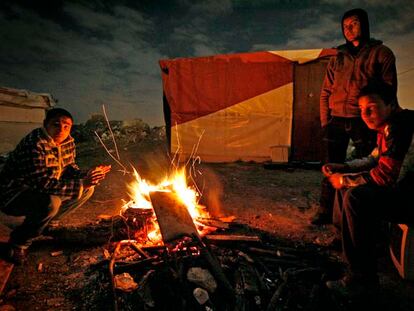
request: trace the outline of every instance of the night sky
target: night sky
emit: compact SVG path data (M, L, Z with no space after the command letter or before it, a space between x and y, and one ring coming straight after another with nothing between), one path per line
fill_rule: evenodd
M369 12L371 37L382 40L396 54L399 83L399 103L406 108L414 108L414 1L382 0L351 1L339 0L328 1L262 0L219 0L197 1L184 0L100 1L95 0L75 1L44 0L28 1L4 1L0 1L0 86L22 89L51 94L58 99L58 105L72 111L77 123L83 122L94 113L101 113L103 103L111 120L140 118L151 125L162 125L162 85L158 60L168 58L204 56L226 53L273 50L328 48L344 43L340 27L341 16L347 10L360 6Z

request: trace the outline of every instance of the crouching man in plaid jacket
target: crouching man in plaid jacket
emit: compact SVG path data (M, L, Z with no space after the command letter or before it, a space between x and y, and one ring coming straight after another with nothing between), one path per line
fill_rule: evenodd
M22 139L15 149L10 154L0 174L0 210L8 215L19 216L25 216L24 222L12 231L9 240L10 248L8 254L9 259L19 264L25 260L32 239L40 235L52 220L57 221L63 216L84 204L93 194L94 188L105 176L110 171L110 166L99 166L83 173L75 163L75 143L70 133L73 122L73 117L67 110L56 108L48 111L42 127L34 130Z

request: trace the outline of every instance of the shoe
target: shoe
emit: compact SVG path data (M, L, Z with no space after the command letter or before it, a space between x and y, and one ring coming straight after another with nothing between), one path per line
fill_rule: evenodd
M347 298L354 299L373 297L378 293L379 289L379 282L377 277L371 277L371 278L360 276L361 277L345 276L339 280L327 281L326 284L327 288L336 294Z
M21 265L25 263L27 260L28 251L28 247L26 246L14 245L10 245L7 256L9 261L17 265Z
M332 224L332 216L326 213L322 213L318 212L312 217L310 221L312 225L318 225Z
M335 251L342 251L342 241L340 237L334 237L332 241L327 245L328 248Z

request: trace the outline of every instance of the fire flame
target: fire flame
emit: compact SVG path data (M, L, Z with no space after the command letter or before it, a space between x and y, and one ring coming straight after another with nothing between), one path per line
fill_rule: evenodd
M203 235L203 225L196 221L199 218L211 218L205 207L198 203L200 196L197 188L188 185L185 167L175 170L173 175L165 178L162 182L157 185L154 185L141 178L138 172L134 169L135 180L129 186L129 195L132 200L123 206L121 213L130 208L136 208L148 210L152 209L153 214L150 221L150 225L147 224L147 237L148 242L154 245L158 245L162 244L162 239L159 227L152 205L150 198L150 192L159 191L173 192L177 197L187 208L200 234Z

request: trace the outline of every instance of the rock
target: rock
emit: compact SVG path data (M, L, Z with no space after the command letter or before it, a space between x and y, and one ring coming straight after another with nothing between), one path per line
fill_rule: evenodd
M121 274L115 275L114 280L115 284L115 288L121 290L125 292L131 292L136 289L138 288L138 284L137 284L129 273L123 273Z
M187 275L187 279L191 282L205 289L211 293L214 293L217 287L217 284L214 278L208 270L198 267L193 267L188 270Z
M209 295L207 291L201 288L195 288L193 292L193 294L198 303L201 305L205 304L209 299Z

